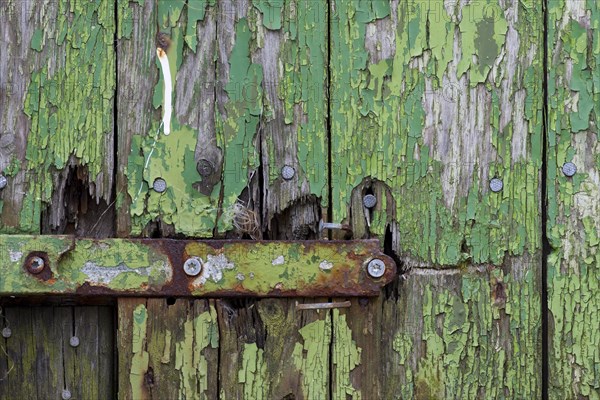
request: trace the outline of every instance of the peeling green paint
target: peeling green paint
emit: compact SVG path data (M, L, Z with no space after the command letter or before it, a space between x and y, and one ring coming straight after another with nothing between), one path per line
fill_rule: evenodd
M131 368L129 376L130 380L132 397L135 399L145 398L143 389L144 387L145 374L148 369L149 361L149 355L146 349L146 333L148 316L146 306L141 304L134 309L132 321L133 322L132 333L132 349Z
M203 398L206 394L208 387L208 362L206 358L203 354L204 349L209 347L214 349L218 347L219 339L219 334L217 320L217 314L215 308L211 306L209 310L203 313L191 320L186 321L183 326L184 336L184 340L175 344L175 367L180 373L179 398Z
M510 7L519 11L519 23L509 22L506 16L515 11L495 0L488 0L469 5L421 1L400 2L392 15L388 2L368 2L336 1L331 21L332 109L332 148L344 150L332 158L333 198L333 220L340 221L348 218L351 192L367 177L383 182L394 194L394 204L387 203L387 218L377 214L373 234L385 232L385 224L396 223L401 244L397 251L401 254L443 266L459 265L465 262L501 264L507 255L519 255L540 249L541 237L539 207L539 172L541 165L542 78L542 24L540 3L522 2ZM493 69L494 63L506 64L505 52L513 51L524 72L522 78L511 78ZM503 178L505 188L500 194L488 190L488 180L495 176ZM473 155L465 148L487 143L486 135L490 136L492 148ZM519 33L520 43L505 40L510 26ZM374 24L388 23L393 14L398 18L393 30ZM524 90L525 98L517 104L505 102L506 97L521 96ZM453 62L457 40L460 56ZM468 106L471 116L460 114ZM391 45L385 35L395 35ZM523 141L518 151L513 143ZM387 58L378 59L379 53L386 54ZM523 158L516 154L525 148ZM501 113L510 113L510 119Z
M547 231L552 251L548 258L547 286L548 290L549 340L549 399L575 398L600 399L600 331L596 327L600 325L600 246L598 235L600 228L600 183L598 178L600 146L597 123L600 113L600 6L595 0L574 2L560 1L548 2L548 72L548 163L547 176L548 208ZM574 162L578 173L570 179L560 171L565 162Z
M334 345L332 355L332 360L335 370L333 378L335 382L333 393L333 399L345 400L350 398L358 400L362 399L360 388L353 387L350 375L353 369L361 364L361 349L357 347L352 337L352 332L346 321L346 315L340 315L339 309L333 309L333 325L334 329L333 336Z
M264 350L257 347L256 343L244 343L244 347L242 351L242 364L240 369L238 372L238 382L243 385L244 398L249 399L253 399L264 398L268 392L268 381L266 378L267 366L264 360Z
M296 343L292 357L292 361L299 371L302 371L302 392L305 399L323 399L328 398L329 384L330 380L329 373L329 346L332 339L331 324L332 323L330 313L327 313L325 319L314 321L302 327L299 331L303 339L303 343Z

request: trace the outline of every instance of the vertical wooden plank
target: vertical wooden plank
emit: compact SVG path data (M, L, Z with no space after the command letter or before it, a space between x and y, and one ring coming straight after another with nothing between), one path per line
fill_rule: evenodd
M94 209L106 209L113 196L114 147L113 108L115 81L115 57L113 43L115 29L114 3L105 1L85 2L65 0L50 2L6 0L0 9L0 48L3 58L0 68L0 118L2 125L0 132L0 170L7 178L8 184L1 194L1 229L3 233L25 232L29 233L77 231L81 232L82 226L93 227L99 218ZM89 228L88 236L99 233ZM93 215L93 223L86 224Z
M541 3L532 1L495 1L457 2L332 0L331 5L331 147L340 151L332 157L332 220L351 223L355 238L378 236L389 252L396 255L405 273L395 287L380 298L334 314L334 357L334 397L393 398L454 398L539 397L541 390L541 202L543 71L543 24ZM372 210L363 206L363 196L373 193L378 201ZM504 187L497 193L490 189L490 179L501 178ZM379 357L384 373L372 374L373 358ZM369 320L382 322L370 329Z
M179 299L169 306L166 299L119 299L119 328L118 335L119 357L119 399L150 399L185 398L213 399L217 397L217 384L219 334L216 310L213 302L206 300L189 300Z
M296 310L296 299L267 299L256 301L226 300L216 301L221 335L219 376L220 398L259 399L266 398L289 399L329 399L331 380L329 371L331 338L331 318L329 310Z
M600 398L600 333L598 327L600 323L600 257L598 233L600 229L600 135L598 127L600 111L600 5L596 1L561 0L548 2L548 67L547 186L548 197L547 232L551 252L548 258L547 284L548 292L548 319L549 399L573 398L590 399ZM568 162L573 163L578 171L571 177L564 174L563 165Z

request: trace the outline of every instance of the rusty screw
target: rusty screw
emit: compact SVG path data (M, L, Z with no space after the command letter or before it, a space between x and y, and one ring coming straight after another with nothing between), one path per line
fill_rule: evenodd
M206 159L200 159L197 163L197 170L200 175L204 177L210 176L213 172L214 168L211 162Z
M0 190L4 189L7 185L8 181L6 177L4 175L0 175Z
M199 258L195 257L193 257L186 260L183 267L185 272L188 276L195 276L199 275L202 269L202 264Z
M565 162L562 167L562 171L565 176L570 177L574 176L577 171L577 168L575 164L571 162Z
M2 331L2 337L6 339L10 338L12 336L12 332L10 328L9 327L5 327Z
M371 194L367 194L363 199L363 205L367 208L374 208L377 203L377 197Z
M385 264L382 260L378 259L373 259L368 263L367 267L367 271L369 275L373 278L380 278L384 275L386 268Z
M281 169L281 176L282 176L284 180L288 181L292 179L293 178L295 174L295 170L292 166L286 165Z
M70 342L70 346L75 348L79 346L80 342L78 337L76 336L72 336L70 339L69 344Z
M153 188L156 192L161 193L165 192L167 187L167 184L165 180L161 178L156 178L153 183Z
M45 263L44 259L38 256L33 256L28 259L27 266L28 271L33 274L38 274L42 272L45 266Z

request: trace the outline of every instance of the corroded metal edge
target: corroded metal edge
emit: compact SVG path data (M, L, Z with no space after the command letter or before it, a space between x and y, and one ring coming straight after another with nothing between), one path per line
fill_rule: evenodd
M90 239L67 236L11 236L0 236L0 295L58 295L69 294L89 296L193 296L204 297L253 296L258 297L377 296L384 285L392 281L396 275L396 266L393 260L382 252L378 240L328 241L246 241L147 239ZM376 257L385 263L385 274L377 279L368 275L366 268L368 262ZM198 259L203 266L197 276L188 276L182 265L190 258ZM29 266L32 257L42 257L45 263L44 270L34 274Z

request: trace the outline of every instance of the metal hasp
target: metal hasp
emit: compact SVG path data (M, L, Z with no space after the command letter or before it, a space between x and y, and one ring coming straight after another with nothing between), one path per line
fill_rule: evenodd
M330 241L249 241L145 239L84 239L67 236L7 236L0 236L0 296L15 295L61 295L154 296L189 296L224 297L231 296L282 297L301 296L305 297L330 296L377 296L384 285L392 281L397 274L394 260L382 253L378 240ZM380 266L381 276L372 273L374 263Z

